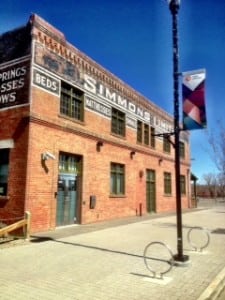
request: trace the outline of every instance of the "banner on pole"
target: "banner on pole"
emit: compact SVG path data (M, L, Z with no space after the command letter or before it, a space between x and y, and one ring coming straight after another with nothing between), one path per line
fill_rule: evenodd
M205 83L206 73L205 69L201 69L203 70L199 70L188 72L182 73L182 86L183 108L183 129L188 130L201 129L206 128L206 120L205 97Z

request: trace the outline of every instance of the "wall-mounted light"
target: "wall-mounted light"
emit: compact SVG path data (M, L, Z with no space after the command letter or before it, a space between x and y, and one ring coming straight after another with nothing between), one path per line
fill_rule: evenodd
M99 153L101 151L101 147L104 145L102 141L97 141L96 145L96 149Z
M55 155L54 155L51 153L47 151L43 153L42 153L41 157L43 161L50 159L54 160L55 159L56 159Z
M130 158L133 159L133 158L136 153L135 151L131 151L130 154Z
M144 175L144 172L145 171L141 170L139 172L139 176L141 179Z
M160 157L158 161L159 163L160 166L163 160L163 157Z

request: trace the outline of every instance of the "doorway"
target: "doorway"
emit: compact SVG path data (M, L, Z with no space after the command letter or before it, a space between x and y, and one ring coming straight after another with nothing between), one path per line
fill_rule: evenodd
M156 212L156 177L155 170L146 170L146 206L147 212L151 213Z
M81 168L81 163L82 161L81 156L78 156L64 153L60 153L59 158L59 171L58 182L57 201L56 224L56 226L63 226L73 224L79 222L79 212L80 208L79 197L80 184Z

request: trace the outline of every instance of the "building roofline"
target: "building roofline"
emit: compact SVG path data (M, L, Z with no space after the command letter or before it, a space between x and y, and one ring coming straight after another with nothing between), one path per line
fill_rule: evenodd
M136 100L135 101L148 109L153 111L160 115L164 118L171 122L173 121L173 116L161 108L145 96L136 90L117 76L113 74L113 73L102 66L93 59L88 56L81 51L69 42L67 40L65 35L58 29L51 25L37 14L32 14L30 17L31 24L37 28L42 32L47 35L51 37L58 42L63 45L69 50L73 52L87 63L88 63L94 68L95 68L111 79L128 90L131 94L135 95Z

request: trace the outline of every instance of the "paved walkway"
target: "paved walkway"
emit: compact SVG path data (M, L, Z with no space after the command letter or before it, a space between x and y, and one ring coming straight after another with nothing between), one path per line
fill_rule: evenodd
M216 299L216 295L225 283L225 202L220 202L212 207L203 207L191 212L183 213L183 242L184 254L189 256L189 263L185 266L174 266L170 272L164 275L163 279L154 279L152 273L146 268L143 258L143 252L147 244L154 241L160 241L169 245L173 253L176 254L176 215L166 215L132 218L111 222L105 222L100 224L76 226L59 229L51 233L45 233L37 235L28 243L14 247L0 248L0 265L1 269L0 278L1 284L0 299L5 300L19 299L28 300L108 300L163 300L191 300ZM192 250L187 238L188 230L195 226L202 226L208 229L210 233L210 245L200 253ZM170 258L161 246L148 254L151 258L149 261L151 266L160 272L171 266L164 261ZM207 235L193 230L192 241L197 244L206 242Z

